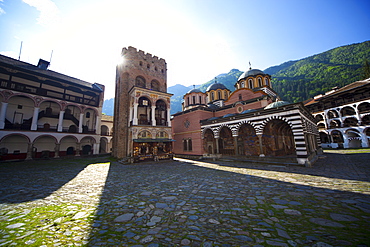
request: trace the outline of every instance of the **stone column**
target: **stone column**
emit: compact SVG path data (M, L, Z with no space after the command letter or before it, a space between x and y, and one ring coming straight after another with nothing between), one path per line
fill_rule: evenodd
M32 160L32 152L33 146L32 142L29 142L28 144L27 153L26 160Z
M59 116L58 124L58 128L57 130L58 132L62 132L63 130L63 124L64 112L66 111L60 111Z
M170 120L171 115L170 112L170 108L168 108L167 111L167 126L170 127L171 127L171 120L170 122L171 118Z
M55 149L55 153L54 158L59 158L60 144L56 144Z
M129 111L129 121L128 122L129 126L131 126L133 119L133 111L132 113L133 109L130 104Z
M152 126L156 126L155 111L156 106L154 105L152 105L151 108L151 116Z
M95 155L99 154L100 143L94 143L93 146L93 154Z
M5 122L6 114L8 103L4 102L1 102L0 117L0 129L4 129L5 127Z
M133 116L134 114L133 119L133 125L138 125L137 110L138 112L138 103L135 102L134 105L134 109Z
M79 120L78 133L82 133L83 131L83 121L84 113L80 113Z
M259 139L260 154L259 156L261 157L265 157L265 155L263 151L262 135L263 134L257 134L257 135Z
M360 133L361 139L361 145L364 149L364 147L369 147L367 137L364 133Z
M96 122L95 127L96 125L96 129L95 133L99 135L101 134L101 117L99 116L96 117Z
M76 143L76 152L75 156L80 156L80 153L81 143Z
M343 137L344 142L343 145L344 148L349 148L349 142L348 138L346 134L342 133L342 131L340 131Z
M238 155L238 149L237 140L238 136L233 136L234 140L234 147L235 155Z
M219 137L215 137L216 141L216 154L217 154L221 153L219 151Z
M32 121L31 128L31 130L37 130L38 115L39 113L40 108L39 107L35 107L34 110Z

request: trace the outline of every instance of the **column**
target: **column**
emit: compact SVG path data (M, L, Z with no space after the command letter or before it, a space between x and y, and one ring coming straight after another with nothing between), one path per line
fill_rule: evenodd
M168 107L167 112L167 122L168 122L167 126L170 127L171 127L171 120L170 116L171 118L170 110Z
M344 133L341 132L343 131L340 131L343 137L344 142L343 145L344 148L349 148L349 143L348 136Z
M234 145L235 155L238 155L238 151L237 138L239 136L233 136L234 140Z
M33 147L32 142L29 142L28 144L27 153L26 160L32 160L32 149Z
M151 116L152 126L156 126L155 111L156 106L154 105L152 105L151 108Z
M257 135L259 139L260 154L259 156L261 157L265 157L265 155L263 151L262 135L263 134L257 134Z
M80 143L76 143L76 152L75 156L80 156L80 150L81 144Z
M95 133L99 135L101 134L101 118L102 117L98 116L96 118L96 125L95 123L96 128Z
M134 114L132 112L133 110L131 106L129 108L129 119L128 123L129 121L129 126L131 126L132 125L133 117L132 115Z
M0 129L4 129L5 125L5 120L6 114L8 103L4 102L1 102L0 117Z
M221 153L219 151L219 137L215 137L216 143L216 154L217 154Z
M38 115L39 113L40 108L39 107L35 107L34 110L32 121L31 128L31 130L37 130Z
M134 113L133 120L133 125L138 125L137 110L138 112L138 103L135 102L134 105L134 110L133 115Z
M54 158L59 158L60 144L56 144L55 149L55 153Z
M60 111L59 116L58 124L58 128L57 130L58 132L62 132L63 130L63 125L64 111Z
M367 137L364 133L360 133L361 139L361 145L364 149L364 147L369 147Z
M94 143L93 146L93 154L95 155L99 154L99 151L100 143Z
M83 131L82 124L83 126L83 120L84 114L82 113L80 113L79 120L78 133L82 133Z

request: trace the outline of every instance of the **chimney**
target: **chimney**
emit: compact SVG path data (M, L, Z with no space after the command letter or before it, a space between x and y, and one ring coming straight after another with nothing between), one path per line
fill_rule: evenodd
M42 59L39 59L39 61L37 67L44 70L48 70L47 69L50 64L51 63Z

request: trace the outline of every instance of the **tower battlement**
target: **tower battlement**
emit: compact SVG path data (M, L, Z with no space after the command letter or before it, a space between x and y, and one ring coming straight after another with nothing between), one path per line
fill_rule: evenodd
M141 50L138 50L134 47L130 46L128 47L123 47L121 55L123 56L132 59L141 59L146 62L155 63L159 65L165 66L166 64L165 60L162 58L158 58L157 56L153 56L153 55L149 53L145 53L145 52Z

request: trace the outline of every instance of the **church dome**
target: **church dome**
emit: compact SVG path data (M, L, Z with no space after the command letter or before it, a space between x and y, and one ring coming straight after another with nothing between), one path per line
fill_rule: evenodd
M222 85L224 84L218 83L217 82L212 84L207 88L206 92L207 91L208 93L208 91L220 89L227 89L226 86Z
M278 101L274 102L266 106L264 109L270 109L280 107L282 106L291 104L290 102L284 101Z
M194 88L190 90L187 94L192 93L200 93L202 92L198 89Z
M247 71L243 73L242 73L238 80L238 81L242 79L246 78L250 76L263 75L267 75L264 72L258 69L251 69Z

